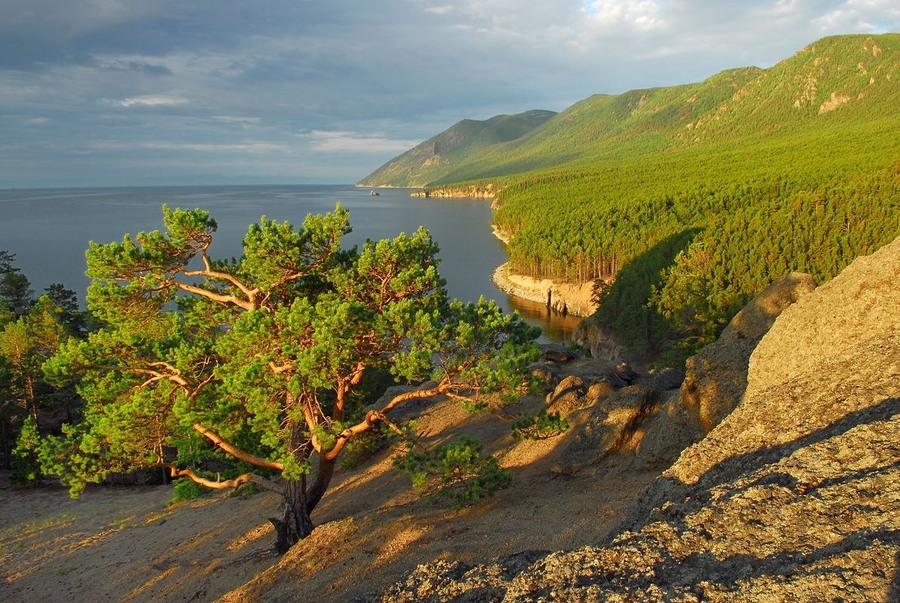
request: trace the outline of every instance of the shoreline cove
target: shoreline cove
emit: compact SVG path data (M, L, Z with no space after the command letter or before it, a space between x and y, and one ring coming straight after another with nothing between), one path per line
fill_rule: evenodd
M509 262L505 262L494 270L491 276L491 280L495 286L507 295L546 306L548 310L567 316L586 318L593 314L598 307L592 302L593 282L579 284L558 282L548 279L538 279L509 272ZM510 237L502 232L496 225L492 223L491 228L494 236L506 245L510 242Z
M501 292L524 301L541 304L550 311L563 316L577 317L582 319L591 316L598 308L591 300L593 293L593 281L580 284L555 281L551 279L538 279L509 272L508 262L504 262L493 271L490 280ZM503 187L496 187L492 182L485 185L473 185L466 187L441 187L430 189L425 187L410 193L410 197L427 198L491 199L491 211L496 210L499 194ZM500 230L495 223L491 223L492 235L506 246L510 243L511 237ZM391 188L379 185L373 188ZM358 183L358 188L366 183Z
M544 304L550 309L561 314L586 318L596 310L596 306L591 301L593 286L591 282L579 285L570 283L558 283L550 279L537 279L509 272L508 262L497 267L490 278L496 287L508 295L529 301Z

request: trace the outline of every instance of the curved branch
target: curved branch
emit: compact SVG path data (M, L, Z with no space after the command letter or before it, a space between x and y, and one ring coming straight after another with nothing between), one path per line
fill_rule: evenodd
M404 402L411 400L422 399L446 393L452 387L452 382L450 376L445 376L438 384L431 388L410 391L399 394L393 397L379 412L386 413Z
M233 479L222 481L210 480L198 475L193 471L189 469L178 469L174 466L169 464L165 464L169 469L171 477L187 477L199 485L212 489L233 489L247 483L252 483L264 489L284 495L284 489L281 485L252 473L243 474Z
M276 365L274 361L271 361L267 364L274 375L279 375L287 372L293 369L294 367L293 363L289 361L284 362L280 365Z
M316 435L316 429L319 424L318 415L311 402L309 395L304 395L302 402L302 409L305 421L310 431L310 436L309 441L315 451L323 456L323 448L319 439Z
M396 431L396 426L386 418L386 413L401 404L411 400L428 398L446 393L452 386L451 380L446 377L435 386L431 388L415 390L396 395L380 410L371 410L367 412L365 418L360 422L343 430L337 437L335 445L328 451L317 451L325 460L332 460L337 457L352 437L369 430L379 421L383 421Z
M227 295L216 293L200 287L184 283L173 281L172 284L180 290L197 295L218 303L225 304L232 304L248 311L252 311L258 308L256 301L256 291L251 291L248 295L248 299L244 300L232 295ZM206 271L191 271L191 273L185 272L186 275L204 275Z
M216 271L211 269L211 265L208 257L204 250L203 260L206 269L200 270L182 270L181 272L186 276L203 276L215 280L225 281L230 283L242 291L247 296L248 300L255 300L260 291L256 288L251 288L229 273Z
M176 371L173 373L167 373L149 368L123 367L113 365L97 364L93 363L82 365L83 369L98 370L102 370L112 372L116 371L124 373L132 373L138 375L145 375L150 377L138 387L142 387L160 381L169 381L175 384L189 392L193 391L189 382L180 375L180 371L163 362L156 363L148 363L148 366L160 366Z
M242 450L238 448L198 422L191 425L196 431L208 439L219 448L237 459L251 464L256 466L283 471L285 466L281 463L262 458Z

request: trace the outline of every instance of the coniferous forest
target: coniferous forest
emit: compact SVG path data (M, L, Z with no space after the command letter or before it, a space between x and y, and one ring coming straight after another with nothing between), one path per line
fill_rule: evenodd
M497 188L495 226L511 239L508 249L511 271L572 282L597 281L601 307L590 320L641 357L675 364L702 345L715 339L730 318L768 283L791 271L809 272L821 285L860 255L871 253L900 233L900 35L840 36L823 39L769 69L741 68L722 72L701 83L589 97L513 140L473 151L465 163L454 159L430 188L454 188L463 183ZM378 184L378 170L363 182ZM430 175L441 157L430 158Z

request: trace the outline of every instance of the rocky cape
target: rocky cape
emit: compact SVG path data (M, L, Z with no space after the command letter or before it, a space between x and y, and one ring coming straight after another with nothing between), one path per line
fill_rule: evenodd
M569 283L549 279L535 278L510 272L508 263L504 263L492 273L492 281L498 289L511 296L545 305L548 310L562 314L580 317L588 317L596 311L597 307L593 300L593 282L580 283ZM493 234L505 244L509 244L509 238L494 225Z
M581 284L560 282L549 279L539 279L513 273L509 269L509 265L505 263L497 268L492 275L492 282L503 292L516 297L546 305L548 309L561 314L582 317L588 317L596 310L596 306L592 300L593 283L589 282Z
M500 190L491 183L485 184L477 184L456 186L452 187L426 188L411 193L410 196L422 198L489 199L494 199Z
M475 565L444 558L421 566L381 595L382 601L900 601L900 286L900 238L871 256L858 258L835 279L815 289L808 276L793 274L775 285L733 319L716 347L710 346L689 363L684 385L672 392L636 382L617 390L611 373L591 379L579 377L561 381L547 401L570 417L576 436L555 467L563 476L579 473L612 453L630 451L638 464L666 463L680 447L685 450L642 495L620 527L598 544L571 551L520 551Z

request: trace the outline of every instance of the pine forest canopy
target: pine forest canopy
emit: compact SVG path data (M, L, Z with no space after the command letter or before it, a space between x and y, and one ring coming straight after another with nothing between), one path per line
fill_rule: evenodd
M832 277L858 255L869 253L898 236L900 226L900 33L873 36L853 35L824 38L769 69L743 68L722 72L701 83L594 96L576 104L515 139L472 151L464 161L447 162L430 187L491 186L502 191L496 198L495 226L512 239L508 249L511 270L522 274L578 282L616 279L612 287L602 286L603 305L591 321L616 334L628 347L644 350L686 346L689 351L713 339L731 316L770 281L792 270L810 272L819 283ZM364 181L377 185L378 171Z
M404 430L390 419L391 411L410 400L445 394L473 405L489 393L494 406L527 385L523 368L536 357L535 330L486 300L465 304L449 299L437 269L437 246L425 230L344 250L341 238L350 230L348 213L339 206L333 213L308 216L301 229L263 218L248 229L241 258L218 262L207 255L217 224L206 211L163 208L165 228L107 244L91 243L87 256L89 277L88 307L104 326L84 338L73 338L44 366L48 377L61 385L74 380L85 403L83 422L64 425L62 436L46 438L40 453L45 472L60 475L76 496L85 484L137 468L165 467L173 477L184 477L209 488L233 488L249 482L281 494L287 508L276 524L279 550L283 551L313 530L310 514L327 490L339 457L356 438L383 424L400 433ZM378 407L366 390L373 376L388 371L395 381L427 384L394 396ZM233 475L222 481L200 469L209 457L229 460Z

